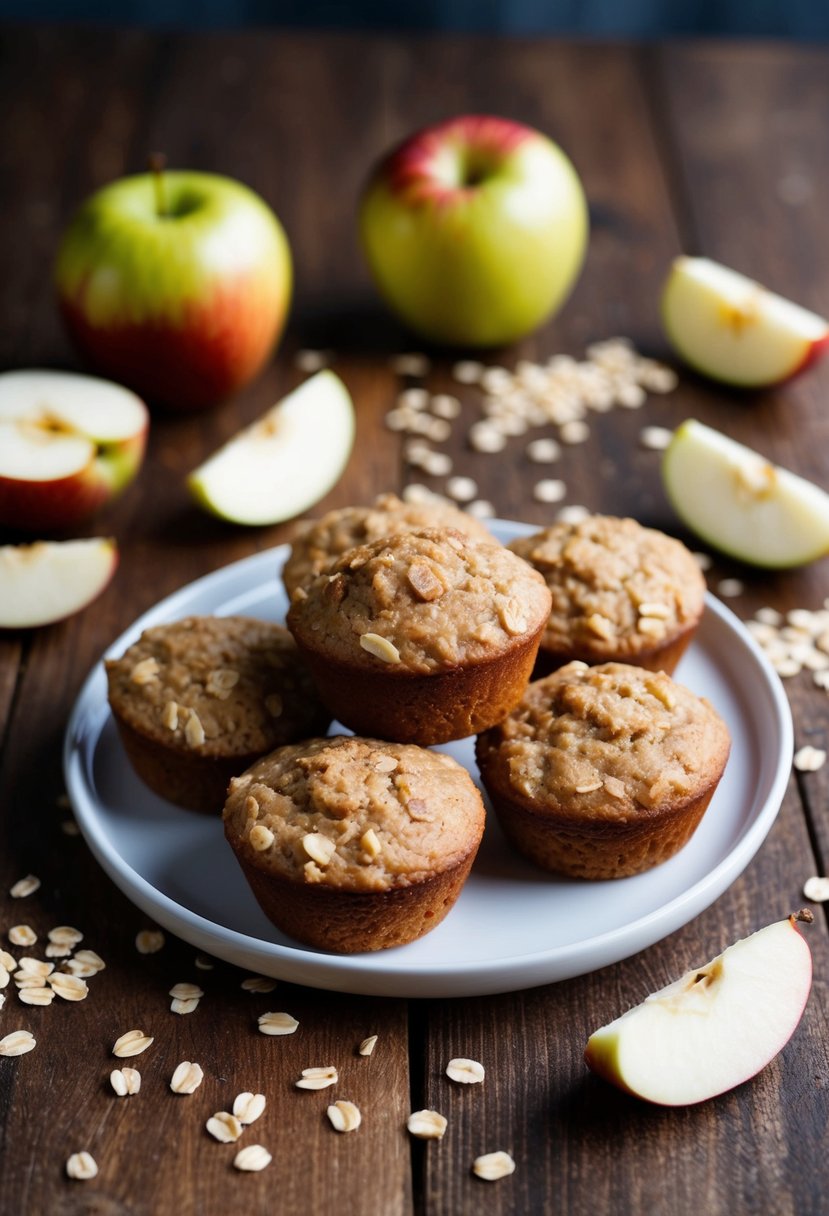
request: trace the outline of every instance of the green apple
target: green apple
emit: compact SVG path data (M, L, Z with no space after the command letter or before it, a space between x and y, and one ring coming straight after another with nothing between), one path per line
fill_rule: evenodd
M83 204L65 234L57 258L55 274L60 307L71 337L93 366L134 389L148 400L183 410L209 407L243 386L261 370L281 332L290 302L292 275L289 245L275 214L259 196L240 183L213 174L175 171L144 174L119 180L101 189Z
M811 920L811 913L801 913L770 925L732 945L705 966L694 969L590 1036L584 1058L592 1071L626 1091L654 1103L669 1106L694 1104L725 1092L757 1074L781 1051L798 1026L811 988L812 968L810 949L795 923L797 919Z
M675 432L662 460L662 478L667 494L680 517L695 532L714 547L747 563L769 568L786 568L804 564L829 553L829 495L816 485L766 460L757 452L694 420L686 420Z
M583 262L588 237L588 211L582 186L572 164L559 147L536 130L496 117L462 116L418 132L382 159L371 176L360 203L360 228L364 250L381 295L406 324L426 338L445 344L483 346L504 345L525 336L560 307L574 284Z
M122 386L89 376L46 370L28 370L0 373L0 524L30 532L70 528L105 504L134 478L143 459L148 429L148 412L142 400Z
M355 418L352 401L344 384L333 372L325 370L312 377L271 408L263 417L237 434L188 476L188 485L197 502L213 514L230 521L250 525L273 524L300 514L320 500L336 484L346 465L354 442Z
M39 541L32 544L0 546L0 628L28 628L52 623L75 613L95 599L105 588L114 574L118 561L118 551L114 539L93 538L80 540L54 541Z
M803 370L829 347L829 325L824 319L767 290L749 278L706 258L679 257L675 260L667 278L662 299L663 322L668 337L678 354L693 368L717 380L740 387L761 387L776 384Z

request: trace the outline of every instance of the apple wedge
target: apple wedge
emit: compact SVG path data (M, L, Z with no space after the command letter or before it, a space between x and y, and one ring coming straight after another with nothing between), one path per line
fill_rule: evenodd
M829 553L829 495L816 485L770 462L752 449L695 420L686 420L676 431L663 457L661 469L665 489L678 515L696 533L714 547L745 562L768 568L784 568L802 565Z
M812 914L805 910L773 924L734 944L702 968L695 969L589 1036L584 1058L591 1070L622 1089L657 1105L674 1106L694 1104L725 1092L757 1074L784 1048L800 1021L811 986L812 967L810 950L795 921L812 921Z
M735 386L760 387L777 384L804 369L829 347L829 324L823 318L771 292L739 273L706 258L678 257L672 265L662 294L662 320L668 337L678 354L692 367L710 377Z
M143 458L148 428L148 411L140 398L118 384L84 375L46 370L28 370L0 373L0 523L31 532L71 527L83 520L123 489L135 477Z
M263 417L237 434L188 476L188 486L196 501L209 512L232 522L249 525L269 525L297 516L319 501L336 484L346 465L354 442L355 420L353 404L344 383L328 369L313 376L271 408Z
M25 628L49 624L74 614L95 599L111 580L118 562L118 552L115 540L104 538L64 541L40 541L32 544L0 546L0 628Z

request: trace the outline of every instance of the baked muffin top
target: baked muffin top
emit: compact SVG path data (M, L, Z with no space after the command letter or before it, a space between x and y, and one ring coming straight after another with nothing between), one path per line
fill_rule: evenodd
M119 659L106 661L110 701L124 722L144 736L174 749L209 757L262 754L300 734L318 732L327 720L292 636L280 625L239 616L194 616L148 629Z
M319 520L308 522L293 541L290 555L281 573L290 599L297 587L306 585L345 551L388 535L430 528L450 527L485 543L494 543L494 539L481 522L450 504L441 502L405 503L394 494L388 493L377 497L372 505L353 506L330 511Z
M303 646L366 670L385 666L389 672L426 674L492 658L538 630L550 611L550 595L541 576L521 559L497 543L481 544L450 528L397 534L348 551L306 588L297 591L288 614L288 626Z
M615 819L658 810L696 795L720 778L731 746L727 727L708 702L663 674L624 664L610 663L593 667L573 661L546 678L530 684L521 703L504 722L478 737L478 761L500 786L540 807L551 806L558 813L594 819Z
M413 746L347 736L339 736L282 747L231 781L224 816L226 834L238 853L259 869L293 881L369 891L409 886L454 866L478 846L486 817L481 797L468 772L448 755Z
M703 611L706 584L695 558L681 542L654 529L645 528L632 519L595 515L575 523L558 523L531 536L516 539L507 546L543 574L552 595L552 609L541 647L559 651L575 648L599 659L632 655L658 646L696 623Z

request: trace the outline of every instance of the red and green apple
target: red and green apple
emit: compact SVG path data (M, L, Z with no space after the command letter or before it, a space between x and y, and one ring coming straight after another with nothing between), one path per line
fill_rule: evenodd
M77 540L55 541L39 541L32 544L0 546L0 628L25 628L46 625L72 615L93 601L110 582L118 563L118 551L114 539L92 538Z
M591 1070L625 1091L658 1105L673 1106L695 1104L727 1091L757 1074L782 1050L799 1024L811 988L812 966L810 949L795 922L812 918L810 913L802 912L768 926L735 943L706 965L692 970L590 1036L584 1057Z
M93 377L49 370L25 370L0 373L0 523L29 533L70 528L89 516L127 486L141 468L150 418L142 400L123 386Z
M498 117L472 115L459 117L425 129L408 138L380 161L369 180L360 203L360 226L363 248L381 295L406 324L425 338L449 345L493 346L511 343L535 329L562 304L576 280L584 258L588 234L588 214L584 191L572 163L558 146L535 129Z
M679 257L673 262L662 295L662 316L667 335L678 354L693 368L710 377L738 387L763 387L777 384L805 369L829 347L829 324L823 318L771 292L745 276L707 258Z
M289 245L277 217L260 196L236 181L209 173L169 171L127 177L103 187L81 206L65 234L57 258L55 274L61 311L71 337L93 367L133 388L146 399L181 411L211 407L249 382L263 367L282 331L291 297L292 273Z

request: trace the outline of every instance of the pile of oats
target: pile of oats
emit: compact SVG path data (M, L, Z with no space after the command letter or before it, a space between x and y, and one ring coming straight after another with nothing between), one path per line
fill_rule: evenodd
M826 597L822 608L814 611L806 609L794 609L784 614L771 607L760 608L745 626L763 650L781 678L790 678L805 670L810 671L815 685L825 691L829 691L829 597Z

